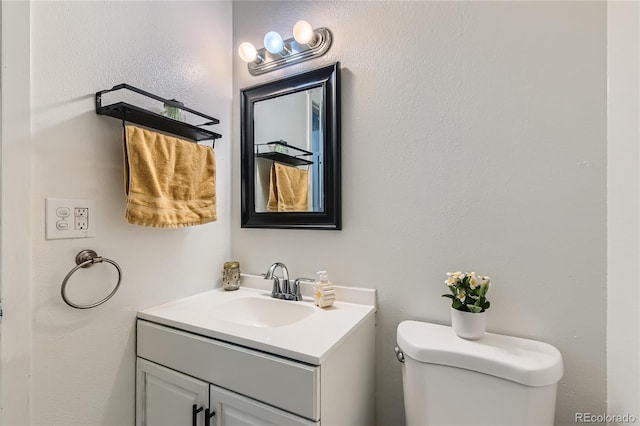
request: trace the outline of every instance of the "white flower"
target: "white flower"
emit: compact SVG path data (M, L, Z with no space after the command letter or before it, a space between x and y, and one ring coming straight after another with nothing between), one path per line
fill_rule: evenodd
M462 292L460 293L458 293L456 297L460 300L460 302L464 303L464 302L466 298L465 294Z
M471 289L475 289L477 288L479 284L478 279L473 271L470 275L469 273L469 285Z
M490 277L486 276L482 276L481 278L480 276L480 282L479 284L481 288L487 287L487 290L490 285Z
M457 280L453 278L447 278L449 279L445 280L445 284L446 284L450 287L455 286L457 284Z

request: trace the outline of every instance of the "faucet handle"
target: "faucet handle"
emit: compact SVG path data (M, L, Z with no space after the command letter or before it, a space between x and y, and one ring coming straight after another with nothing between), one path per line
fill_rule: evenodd
M280 281L278 277L274 275L272 278L273 280L273 285L272 290L271 297L276 298L282 298L282 292L280 286Z
M294 300L299 301L303 300L302 299L301 291L300 287L300 283L304 282L309 283L314 283L315 281L314 279L306 278L300 277L302 278L299 278L295 279L293 287Z

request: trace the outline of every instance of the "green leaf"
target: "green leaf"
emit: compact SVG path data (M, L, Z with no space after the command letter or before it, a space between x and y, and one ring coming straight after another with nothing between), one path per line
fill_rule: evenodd
M467 309L468 308L470 312L475 313L480 313L482 310L482 308L478 306L474 305L467 305Z
M450 294L445 294L440 297L442 297L451 298L449 299L454 299L454 296Z
M452 306L454 309L458 309L464 306L458 299L454 299L452 305Z

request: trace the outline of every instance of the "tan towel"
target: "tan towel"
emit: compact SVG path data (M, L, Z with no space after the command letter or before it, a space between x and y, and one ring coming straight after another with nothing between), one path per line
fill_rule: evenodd
M216 196L215 155L212 148L147 130L134 126L126 126L125 135L125 191L128 196L125 218L129 223L146 226L166 228L173 228L203 224L216 220Z
M308 195L308 171L284 165L278 163L274 163L271 168L270 175L270 185L269 198L267 206L267 211L289 212L308 211L307 199Z

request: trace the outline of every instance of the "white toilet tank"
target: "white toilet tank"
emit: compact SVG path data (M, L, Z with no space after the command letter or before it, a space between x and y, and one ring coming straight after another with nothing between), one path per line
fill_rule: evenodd
M397 342L400 350L399 359L404 358L402 370L406 421L407 425L425 426L464 425L516 426L525 425L538 426L554 424L557 383L563 375L563 366L561 354L556 348L546 343L514 337L488 333L478 340L466 340L457 336L451 327L415 321L403 321L397 327Z

